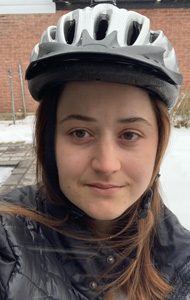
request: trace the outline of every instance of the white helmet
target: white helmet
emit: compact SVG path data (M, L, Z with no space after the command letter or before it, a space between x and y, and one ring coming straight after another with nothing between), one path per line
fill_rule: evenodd
M123 83L143 88L158 95L162 99L169 109L173 107L178 99L180 86L182 82L182 76L179 72L177 59L173 47L162 31L154 31L150 30L150 20L146 17L135 12L117 8L116 6L110 3L102 3L95 6L75 10L64 15L59 20L57 26L50 26L42 35L40 42L35 47L31 56L31 62L26 73L26 78L29 84L29 89L35 100L39 101L43 95L47 87L71 81L88 81L97 80L111 82Z

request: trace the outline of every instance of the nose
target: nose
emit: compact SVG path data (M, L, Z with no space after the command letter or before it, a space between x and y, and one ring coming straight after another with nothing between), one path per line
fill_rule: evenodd
M117 145L110 141L101 141L103 142L99 142L97 146L95 147L92 162L92 169L96 172L97 172L108 175L112 173L114 173L120 170L121 166L121 163L119 158L119 154L117 149Z

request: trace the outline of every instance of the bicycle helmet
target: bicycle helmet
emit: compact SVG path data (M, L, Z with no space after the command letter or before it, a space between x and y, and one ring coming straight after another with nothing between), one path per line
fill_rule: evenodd
M57 26L50 26L42 35L40 42L35 47L31 56L31 62L26 72L30 92L35 100L40 101L47 87L72 81L91 81L95 80L128 84L143 88L158 95L164 102L169 110L174 106L178 98L180 86L182 83L182 75L179 73L178 64L175 52L171 44L162 31L154 31L150 30L150 21L147 17L135 12L117 8L114 4L108 3L101 3L94 6L75 10L64 15L59 20Z

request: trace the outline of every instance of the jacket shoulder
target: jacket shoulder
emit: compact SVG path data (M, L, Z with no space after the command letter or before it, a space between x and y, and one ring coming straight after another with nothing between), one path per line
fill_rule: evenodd
M6 194L0 195L0 204L4 203L4 202L16 205L20 205L29 208L36 208L36 198L37 198L39 194L38 190L36 186L24 186L26 187L17 188Z
M21 219L15 217L10 214L6 214L2 212L2 206L7 205L20 205L25 207L34 208L36 207L36 203L35 198L36 200L37 190L35 186L30 186L16 189L6 194L0 196L0 286L1 296L3 300L6 296L9 285L9 281L12 275L17 267L18 261L17 257L14 251L14 238L12 232L13 232L12 228L18 228L21 223ZM21 234L23 238L23 233ZM23 226L20 227L23 229Z
M172 285L176 288L171 299L174 300L186 300L187 294L190 293L190 233L187 229L182 226L175 215L164 205L163 206L161 211L160 220L158 226L153 253L153 258L156 268L164 274Z
M47 235L42 224L31 219L20 215L0 213L0 300L11 299L11 300L24 299L47 299L51 300L56 299L62 300L71 298L68 294L67 288L68 284L63 267L57 257L57 253L53 247L51 241ZM39 195L36 187L23 187L25 188L17 189L0 197L0 205L8 203L19 205L27 208L36 210L40 201ZM54 286L57 286L57 293L55 290Z
M17 260L16 257L9 244L9 240L7 236L8 233L6 231L3 225L3 222L2 217L1 215L0 224L0 299L5 299L6 293L8 286L9 279L15 268Z

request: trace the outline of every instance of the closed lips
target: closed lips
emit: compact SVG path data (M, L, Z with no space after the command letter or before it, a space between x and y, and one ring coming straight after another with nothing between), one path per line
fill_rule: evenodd
M120 188L123 186L113 185L107 185L96 183L92 183L94 184L86 184L89 186L98 188L103 189Z

